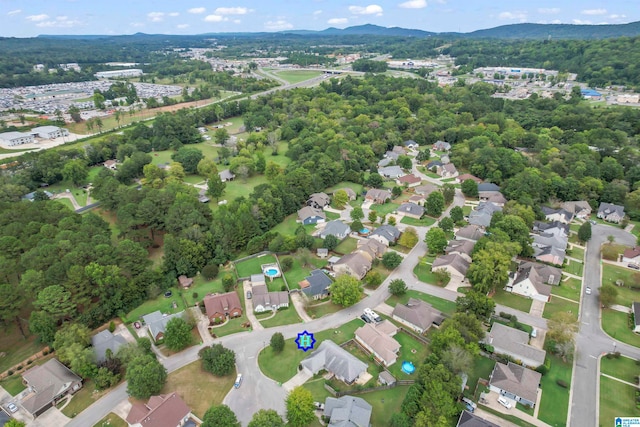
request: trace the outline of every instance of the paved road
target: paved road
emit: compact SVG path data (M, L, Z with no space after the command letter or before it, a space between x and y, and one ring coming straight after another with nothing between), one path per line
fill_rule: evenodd
M580 329L576 339L576 346L571 393L571 402L569 414L569 426L574 427L598 427L599 381L598 359L602 354L616 350L629 357L640 359L640 349L615 341L601 330L601 313L598 295L601 282L600 246L607 241L608 235L613 235L617 243L633 246L636 242L635 236L618 228L604 225L594 225L592 229L592 237L587 246L585 262L583 286L589 286L592 290L592 295L587 295L581 292Z

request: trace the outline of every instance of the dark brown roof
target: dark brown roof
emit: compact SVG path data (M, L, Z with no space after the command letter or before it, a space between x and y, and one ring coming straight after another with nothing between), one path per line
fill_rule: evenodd
M224 294L212 295L207 295L204 300L207 315L211 316L217 313L226 313L238 308L242 310L242 307L237 292L229 292Z
M191 410L181 398L175 392L167 395L152 396L146 404L139 402L134 403L126 419L129 424L134 424L139 423L144 427L174 427L181 424L179 423L190 414Z
M537 391L541 378L541 374L537 372L510 362L506 365L501 363L496 363L491 378L490 384L498 388L535 403L537 396Z

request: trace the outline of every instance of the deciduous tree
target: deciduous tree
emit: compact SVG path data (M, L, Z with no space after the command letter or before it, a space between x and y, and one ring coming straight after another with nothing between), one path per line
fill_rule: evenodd
M202 427L239 427L240 425L234 412L226 405L214 405L207 410L203 418L203 422Z
M344 307L348 307L353 305L359 301L362 291L360 282L355 278L346 274L343 274L337 278L335 282L331 286L331 297L333 302Z
M248 425L248 427L285 427L285 424L281 417L275 410L271 409L265 410L266 409L261 409L254 414L251 420Z
M349 199L347 194L345 190L341 189L340 189L333 193L333 200L334 204L337 209L344 209L344 208L348 202Z
M270 345L272 349L275 353L279 353L283 350L285 345L285 341L283 336L281 332L277 332L272 335L272 336L270 340Z
M592 229L591 224L589 221L585 221L579 228L578 233L578 239L582 242L587 242L591 239L592 233Z
M438 227L432 227L427 233L425 238L428 248L430 254L439 254L444 252L444 250L448 243L445 232L442 228Z
M210 347L206 347L199 351L199 355L202 361L203 369L217 376L224 376L230 374L235 368L235 353L231 350L226 348L221 344L215 344Z
M450 211L450 216L454 223L457 223L463 220L464 216L463 209L459 206L454 206Z
M358 207L355 207L351 210L350 215L350 216L353 221L360 220L364 218L364 214L362 208Z
M411 227L407 227L399 238L398 243L402 246L409 248L413 248L417 243L419 239L418 233L415 228Z
M618 293L618 289L614 286L610 284L606 284L601 287L599 295L600 301L603 306L607 308L611 307L615 303Z
M177 317L169 320L166 325L164 337L164 343L169 350L176 351L182 350L192 343L192 338L191 331L192 327L181 318Z
M389 292L393 295L399 296L405 294L408 288L407 287L406 283L401 279L394 279L389 285Z
M286 416L289 426L294 427L305 427L311 423L315 419L314 410L314 402L311 392L302 387L298 386L291 391L287 396L286 401Z
M401 264L403 257L397 253L393 251L389 251L384 254L382 258L382 262L383 266L389 270L393 270Z
M461 185L461 190L463 194L467 197L471 198L475 198L478 197L478 186L477 182L471 179L466 179L468 180L463 181Z
M126 374L126 379L128 383L127 387L127 391L130 396L139 399L148 399L151 395L155 395L160 392L166 381L167 375L167 369L152 355L145 355L137 357L128 363Z
M434 191L427 198L425 205L427 215L432 217L437 218L441 215L444 210L445 204L444 197L442 193L438 191Z

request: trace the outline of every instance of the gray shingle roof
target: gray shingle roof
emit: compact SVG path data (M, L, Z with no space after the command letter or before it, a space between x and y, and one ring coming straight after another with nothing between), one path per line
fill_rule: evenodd
M332 282L330 278L321 270L313 270L305 279L310 285L302 290L306 295L312 297L317 295L321 295L327 293L327 289L331 286Z
M621 217L625 217L624 207L622 206L603 202L599 205L598 214L601 214L605 216L612 215L610 214L616 213Z
M558 285L560 281L562 275L562 271L558 268L543 264L532 262L524 262L519 266L519 270L528 268L533 267L541 278L543 282L552 285Z
M467 411L462 411L456 427L501 427L489 421L483 419Z
M435 259L432 264L432 271L443 267L450 266L460 273L461 275L465 276L468 270L470 263L465 260L461 255L457 254L452 254L448 255L441 256Z
M406 305L402 304L397 304L392 312L392 316L396 316L424 330L428 329L433 324L439 324L444 319L443 315L429 304L421 300L410 298Z
M487 182L482 182L484 183L478 184L478 191L481 192L498 192L500 191L500 187L496 184Z
M467 239L477 241L482 237L483 237L485 233L483 229L479 226L475 225L468 225L458 230L455 234L457 239Z
M540 373L509 362L507 366L501 363L496 363L491 378L490 385L491 385L525 399L531 402L536 402L537 392L541 377Z
M350 229L349 225L345 224L339 220L334 220L327 223L325 227L319 234L320 238L325 238L330 235L333 235L339 238L341 238L350 233L351 229Z
M378 169L378 172L380 175L391 178L396 178L405 175L405 174L399 166L389 166Z
M106 353L108 349L111 350L112 354L115 356L119 348L127 343L123 337L119 335L114 335L108 330L103 330L91 338L91 342L93 347L93 350L96 356L96 360L99 362L106 360Z
M369 427L372 410L372 406L363 399L358 397L345 395L339 398L334 398L330 397L326 398L325 404L324 415L330 417L330 421L329 426L336 427Z
M573 218L573 213L566 210L562 208L556 209L551 208L547 207L542 207L541 209L543 213L545 216L558 215L564 218L564 220L568 223L569 221L570 223Z
M301 365L315 374L324 368L338 377L350 383L354 381L363 373L367 371L367 365L333 342L325 339L320 345L310 356L301 361Z
M398 208L398 212L408 213L414 215L421 216L423 215L425 210L423 207L416 204L410 203L404 203Z
M546 352L530 345L529 344L529 334L523 331L509 327L499 323L495 322L484 341L488 344L499 350L500 352L504 352L516 359L525 359L535 362L538 366L543 364L546 356Z
M385 238L391 242L395 242L399 237L401 233L400 233L399 229L394 226L388 225L382 225L372 232L371 235L377 235L381 236Z
M316 209L310 206L305 206L298 211L298 216L299 220L303 221L308 218L317 217L324 219L326 219L326 215L323 210Z
M178 317L183 318L184 311L177 313L169 315L163 315L160 311L156 311L142 317L150 332L154 338L160 333L164 333L167 323L173 318Z

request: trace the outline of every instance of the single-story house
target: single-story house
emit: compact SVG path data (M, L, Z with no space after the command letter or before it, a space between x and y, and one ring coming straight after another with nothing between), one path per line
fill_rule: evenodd
M480 202L476 209L472 211L469 215L469 220L468 220L471 225L476 225L481 226L486 228L490 226L492 217L495 212L502 211L502 207L495 204L491 202Z
M479 200L481 201L494 203L494 204L499 206L503 206L507 203L507 199L499 192L479 192Z
M633 331L637 333L640 333L640 303L638 302L633 302L632 305L632 309L634 320L634 327Z
M534 221L533 228L534 233L537 233L551 235L568 238L570 232L570 228L569 224L563 223L559 221L554 221L549 223L538 221Z
M172 319L178 317L183 319L184 311L168 315L164 314L163 315L160 311L156 311L143 316L142 316L144 323L147 325L149 334L154 342L159 340L159 339L163 338L165 331L167 323Z
M349 200L356 200L357 196L356 192L352 189L348 187L343 188L341 189L346 192L347 195Z
M418 186L421 182L420 178L412 174L408 174L397 178L396 183L401 186L405 185L405 184L410 188Z
M338 379L348 384L355 382L359 377L367 371L367 365L332 341L328 340L324 340L314 352L299 363L303 368L315 375L320 371L325 370L332 374Z
M565 251L561 249L551 246L542 247L538 247L534 246L534 258L538 261L556 265L563 265L566 255Z
M382 204L386 203L387 201L391 199L392 195L388 190L378 189L373 188L373 189L368 190L365 196L365 200L373 202L373 203Z
M458 175L458 171L453 163L446 163L448 164L444 164L440 167L437 167L436 173L443 178L447 178L454 177Z
M378 169L378 173L382 176L388 178L395 179L405 175L404 171L399 167L401 166L388 166Z
M367 253L363 251L358 251L342 256L340 260L333 264L333 271L339 274L347 274L360 280L365 276L372 267L372 257Z
M193 283L194 279L192 278L190 278L185 275L180 275L178 278L179 286L185 289L189 288Z
M348 236L351 231L350 226L346 224L339 220L333 220L328 222L322 230L318 232L318 237L324 239L328 236L331 235L335 236L338 240L341 240Z
M539 386L541 377L540 373L510 362L507 365L497 362L490 377L490 381L489 385L491 390L498 393L503 396L517 401L525 405L535 406Z
M271 310L271 311L275 311L281 308L285 308L289 306L289 294L285 291L269 292L261 293L254 290L253 301L254 311L259 313Z
M308 201L307 199L306 205L312 207L316 209L322 209L330 204L330 197L325 193L321 192L319 193L315 193L310 195Z
M483 342L493 347L493 352L499 354L510 356L513 360L520 360L524 366L535 368L545 363L546 351L540 349L533 346L529 345L529 333L506 326L497 322L494 322L489 332L484 339Z
M413 195L409 198L409 202L412 203L422 206L424 206L424 205L426 201L425 197L423 195L415 194L416 195Z
M109 330L104 330L91 337L91 343L97 362L101 362L107 360L107 352L110 351L112 356L115 356L120 348L127 343L124 337L112 334Z
M22 407L34 417L37 417L56 404L62 398L69 394L73 394L82 388L82 379L55 358L40 365L33 366L22 374L23 381L27 387L29 393L21 402Z
M457 423L456 427L500 427L500 426L484 419L465 410L461 412L461 413Z
M438 140L437 142L433 144L433 149L437 151L449 151L451 148L451 144L444 141Z
M401 233L399 229L393 226L386 224L379 227L370 234L369 239L373 239L378 241L382 243L387 246L397 241Z
M315 300L324 298L329 296L330 287L333 281L321 270L317 269L312 271L304 280L299 283L299 284L302 291L307 298Z
M357 244L357 250L359 251L368 253L372 258L382 258L388 247L376 239L358 239Z
M500 192L500 187L497 185L493 183L488 182L485 182L478 184L478 192Z
M551 295L551 286L545 283L544 282L543 278L538 275L536 269L532 266L519 269L516 274L514 280L507 285L507 290L513 293L544 302L548 302Z
M624 207L619 205L602 202L599 207L597 217L602 219L608 222L619 223L624 219L625 215Z
M179 427L184 425L191 416L191 411L187 404L174 392L166 395L151 396L146 404L139 401L134 402L126 418L127 423L132 427Z
M435 184L427 183L427 184L415 187L414 190L416 194L424 196L425 198L429 195L434 192L439 191L439 187Z
M640 264L640 247L635 247L626 249L623 254L623 259L622 257L623 262L627 263Z
M457 254L463 257L466 261L471 262L472 260L471 255L475 246L475 242L470 240L451 240L445 248L445 254L449 255L452 254Z
M232 318L241 316L243 311L238 294L235 292L222 293L224 294L208 295L203 300L205 307L207 316L212 323L215 321L223 321L227 317Z
M34 191L26 194L23 196L22 197L23 200L32 201L34 201L37 192ZM54 194L50 192L45 190L46 191L42 191L49 199L53 198Z
M478 184L482 183L483 181L479 178L467 173L459 175L458 175L455 180L456 183L461 183L469 179L474 181Z
M401 347L399 343L391 337L397 333L398 328L387 320L385 320L375 325L367 323L355 331L355 340L371 353L387 367L393 364L397 361L397 357Z
M404 203L396 210L400 213L404 214L404 216L416 219L420 219L424 215L425 209L421 206L416 204L410 203Z
M547 207L542 207L541 209L543 214L544 214L547 221L557 221L562 223L569 224L573 219L573 213L570 212L562 208L556 209L551 208Z
M408 140L403 142L403 144L405 148L412 149L416 149L419 147L418 143L413 140Z
M323 416L329 418L329 426L340 427L370 427L370 422L372 411L372 406L362 398L346 395L339 398L327 397L325 401Z
M476 242L486 234L484 228L477 225L468 225L459 229L455 234L456 240L468 240Z
M526 268L533 267L536 271L537 275L541 278L543 282L549 285L559 285L561 279L562 273L561 269L544 264L532 262L523 262L519 265L518 270L528 269Z
M108 169L113 171L117 170L117 161L115 160L106 160L103 164L104 167Z
M228 169L227 169L218 173L219 177L222 182L233 181L235 178L235 174L234 174Z
M325 222L326 218L326 215L323 210L317 209L310 206L305 206L298 211L298 221L305 225L321 223Z
M266 278L264 274L252 274L250 277L251 286L253 287L262 286L266 286Z
M464 279L469 268L470 264L462 255L456 254L449 255L440 256L433 261L431 271L443 270L448 271L452 278Z
M576 218L585 219L591 215L592 209L590 205L587 201L569 201L562 203L561 207L567 211L573 213Z
M442 313L434 309L430 304L418 299L410 298L406 304L397 304L392 313L392 318L397 321L407 326L420 334L424 333L433 325L439 326L444 319Z

